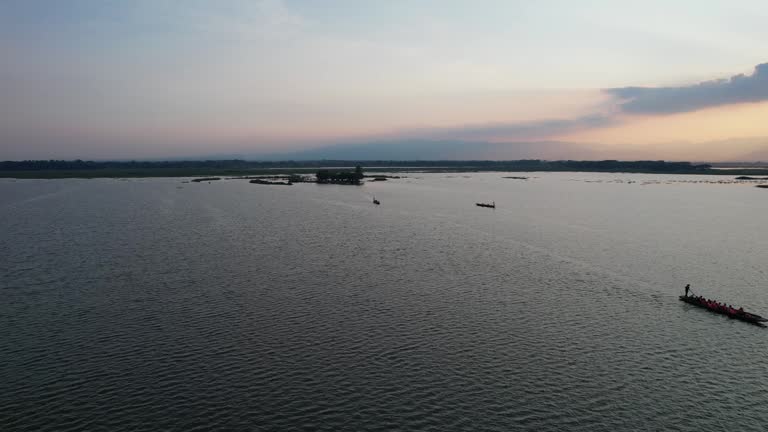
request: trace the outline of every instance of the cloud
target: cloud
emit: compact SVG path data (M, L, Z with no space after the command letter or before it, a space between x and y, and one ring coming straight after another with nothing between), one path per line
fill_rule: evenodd
M592 114L569 119L553 119L523 122L497 123L479 124L440 128L429 128L406 130L396 132L391 135L398 138L452 140L540 140L580 130L609 126L616 123L616 117L600 114Z
M530 159L556 159L567 158L582 159L596 156L589 145L552 141L528 142L507 142L501 143L437 140L395 140L393 141L375 141L330 145L301 151L253 155L254 159L269 160L446 160L473 160Z
M581 117L520 122L476 124L452 127L436 127L400 130L384 134L342 138L333 142L315 143L313 148L291 152L263 153L254 156L259 159L282 160L289 159L312 160L320 159L359 160L440 160L554 158L587 158L595 155L589 145L556 141L551 138L578 130L596 128L612 125L619 121L613 116L602 114L592 114Z
M719 79L688 86L672 87L627 87L606 89L605 92L621 100L618 105L623 112L631 114L666 114L695 111L706 108L737 103L758 102L768 100L768 62L756 66L752 75L739 74L727 79Z

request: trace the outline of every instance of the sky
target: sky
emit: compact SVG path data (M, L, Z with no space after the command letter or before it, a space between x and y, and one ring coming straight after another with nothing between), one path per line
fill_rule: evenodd
M536 0L385 0L0 0L0 160L39 159L139 159L244 156L250 158L307 151L322 156L322 149L349 145L396 149L422 145L445 146L447 159L459 145L462 158L515 159L525 146L525 157L688 160L701 161L768 160L768 25L768 6L764 1L662 0Z

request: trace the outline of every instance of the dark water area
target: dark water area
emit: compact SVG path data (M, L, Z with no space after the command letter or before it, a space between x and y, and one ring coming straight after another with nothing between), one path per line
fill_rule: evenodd
M711 177L578 173L529 173L530 180L501 179L514 173L414 174L407 178L354 186L300 184L288 188L249 184L246 179L184 184L178 179L0 181L0 431L304 430L309 431L466 431L765 430L768 420L768 330L688 306L676 299L687 282L697 292L768 316L768 232L765 227L768 193L751 185L708 183ZM479 208L473 203L493 201L497 209Z

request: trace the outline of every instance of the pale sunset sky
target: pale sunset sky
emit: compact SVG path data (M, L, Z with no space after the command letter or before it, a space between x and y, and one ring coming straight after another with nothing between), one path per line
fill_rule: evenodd
M513 159L525 156L552 159L661 159L703 161L768 160L768 65L768 3L764 0L721 1L703 0L536 0L409 0L0 0L0 160L37 159L121 159L206 157L241 155L250 158L344 145L398 146L463 145L462 158Z

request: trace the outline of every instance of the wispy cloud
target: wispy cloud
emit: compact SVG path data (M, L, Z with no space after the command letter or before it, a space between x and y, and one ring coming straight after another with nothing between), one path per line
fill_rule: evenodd
M574 118L551 119L523 122L495 123L478 124L439 128L425 128L399 131L385 137L390 138L395 137L399 138L449 140L538 140L545 139L576 131L609 126L617 123L617 119L613 116L602 114L591 114Z
M606 89L605 92L620 99L618 106L623 112L631 114L666 114L695 111L706 108L732 104L763 101L768 100L768 62L756 66L753 75L738 74L727 79L720 79L698 83L694 85L674 87L627 87Z

